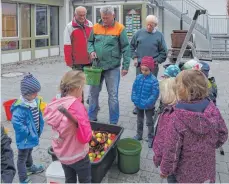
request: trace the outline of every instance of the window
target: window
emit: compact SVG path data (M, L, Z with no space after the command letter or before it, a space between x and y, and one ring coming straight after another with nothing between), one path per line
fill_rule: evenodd
M38 47L44 47L48 46L48 39L37 39L35 42L35 46Z
M26 38L31 37L31 6L27 4L21 4L21 14L20 18L21 22L21 36L22 38Z
M48 35L48 31L47 18L47 6L36 6L36 34L37 36Z
M31 48L31 41L29 40L22 40L21 43L21 48L23 49L27 49Z
M51 46L59 45L59 9L58 7L50 6L50 42Z
M1 50L4 51L11 50L15 50L19 49L19 42L17 41L2 41L1 44Z
M6 3L2 3L2 36L5 37L18 37L18 15L17 4Z

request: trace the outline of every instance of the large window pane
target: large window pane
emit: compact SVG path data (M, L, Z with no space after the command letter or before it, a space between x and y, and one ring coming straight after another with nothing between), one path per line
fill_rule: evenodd
M51 46L58 45L59 45L59 9L58 7L50 6L50 38Z
M35 42L35 46L38 47L44 47L48 46L48 39L37 39Z
M36 6L36 35L48 35L47 18L47 6Z
M17 4L6 3L2 3L2 36L5 37L18 37L18 21L17 8Z
M31 9L29 4L21 4L21 34L22 38L31 37Z
M19 42L17 41L2 41L1 44L1 50L4 51L11 50L15 50L19 49Z

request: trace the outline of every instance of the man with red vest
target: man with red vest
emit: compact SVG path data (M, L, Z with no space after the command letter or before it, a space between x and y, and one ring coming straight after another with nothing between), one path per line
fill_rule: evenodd
M90 66L91 64L90 57L88 53L87 48L88 39L92 30L93 24L88 20L86 18L87 11L85 7L81 6L75 8L75 12L73 20L69 23L67 25L64 32L64 53L66 65L70 67L74 70L83 70L84 65L85 66Z
M88 20L86 18L87 11L85 7L80 6L75 9L75 12L73 20L69 23L67 25L64 32L64 49L65 61L67 66L72 67L72 69L80 69L82 70L84 66L89 65L91 64L89 55L87 49L87 42L91 32L93 24Z

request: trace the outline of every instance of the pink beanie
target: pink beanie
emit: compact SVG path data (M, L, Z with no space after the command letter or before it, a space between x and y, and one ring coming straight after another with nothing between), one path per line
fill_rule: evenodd
M155 63L154 59L150 56L144 56L141 61L141 66L146 66L147 67L152 71L153 71L155 67Z

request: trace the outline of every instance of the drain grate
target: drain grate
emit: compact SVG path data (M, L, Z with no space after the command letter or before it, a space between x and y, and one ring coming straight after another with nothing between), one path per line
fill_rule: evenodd
M24 74L23 72L12 72L8 73L2 74L2 77L10 78L20 76Z

